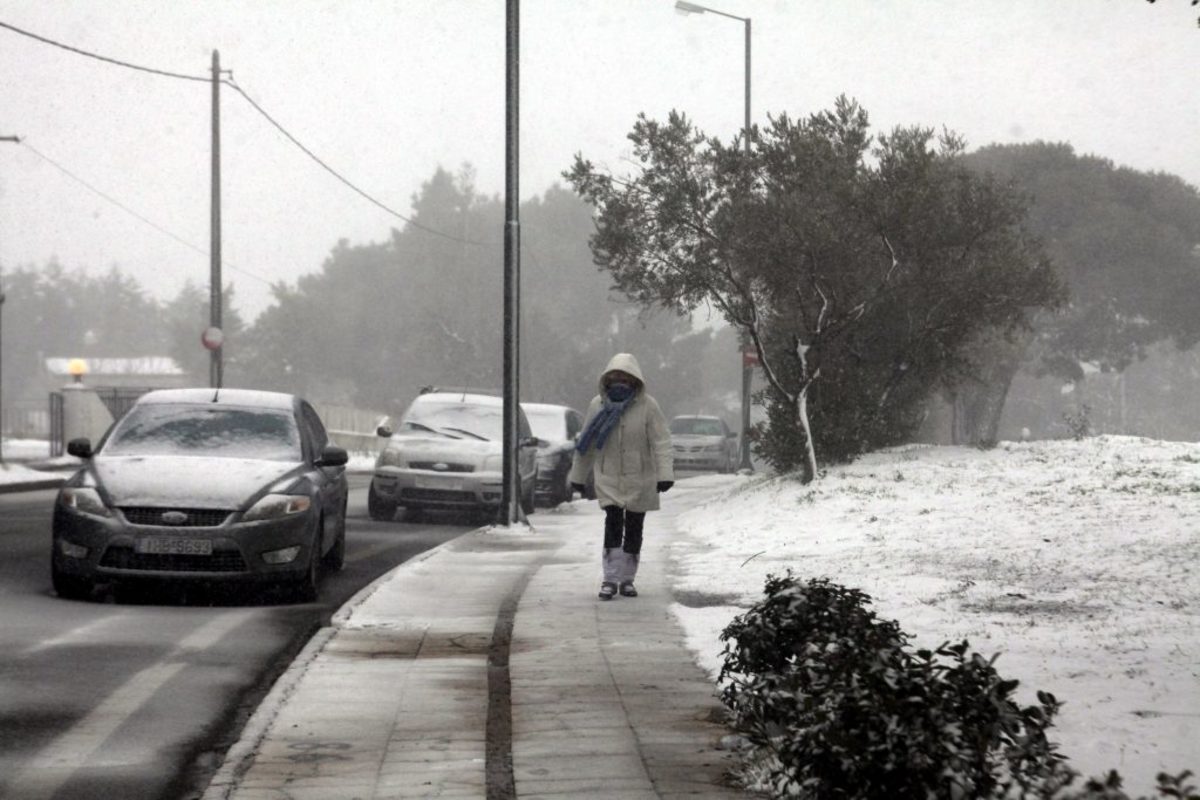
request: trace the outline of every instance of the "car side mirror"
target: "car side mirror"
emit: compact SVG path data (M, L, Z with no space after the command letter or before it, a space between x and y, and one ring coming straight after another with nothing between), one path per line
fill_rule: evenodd
M531 437L526 437L520 440L519 447L538 447L542 445L543 441L536 437L530 436Z
M737 432L732 431L727 434L727 438L735 438L738 436Z
M340 447L333 445L327 445L323 450L319 458L316 460L315 465L319 467L338 467L346 465L349 459L347 451Z
M82 459L90 459L93 455L90 439L86 437L81 437L68 441L66 450L69 455Z
M377 436L384 438L389 438L393 435L393 431L391 427L385 424L377 426L376 432Z

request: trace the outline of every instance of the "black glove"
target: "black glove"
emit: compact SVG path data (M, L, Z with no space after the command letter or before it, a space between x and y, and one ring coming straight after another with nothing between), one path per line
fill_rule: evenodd
M674 485L674 481L657 481L657 491L660 493L665 493Z
M580 495L584 495L586 491L586 487L584 484L572 482L571 486L574 491L579 493Z

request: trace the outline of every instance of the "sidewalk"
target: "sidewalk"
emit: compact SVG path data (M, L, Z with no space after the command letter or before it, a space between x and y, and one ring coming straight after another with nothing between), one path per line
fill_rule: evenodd
M533 529L474 531L407 563L360 593L314 638L264 700L204 795L204 800L382 800L386 798L676 798L738 798L746 795L721 783L732 756L714 747L727 730L717 722L720 709L712 683L693 661L669 609L672 598L665 581L666 544L671 539L676 511L687 505L687 488L664 495L664 510L649 515L637 598L597 599L603 516L594 502L583 501L532 515Z

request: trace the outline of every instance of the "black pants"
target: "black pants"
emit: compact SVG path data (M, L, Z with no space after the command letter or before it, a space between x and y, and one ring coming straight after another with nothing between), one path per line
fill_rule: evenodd
M620 548L632 555L639 555L642 546L645 512L638 512L628 511L618 506L608 506L604 509L606 514L604 546L605 550Z

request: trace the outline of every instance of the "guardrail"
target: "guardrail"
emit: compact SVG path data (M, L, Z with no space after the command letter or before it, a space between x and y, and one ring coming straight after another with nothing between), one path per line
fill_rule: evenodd
M314 407L323 421L332 442L353 454L368 455L375 456L381 450L385 440L376 434L376 429L388 416L380 412L330 404L314 403Z
M327 430L331 442L353 454L376 456L381 450L385 440L372 432L368 434L354 431L334 430Z

